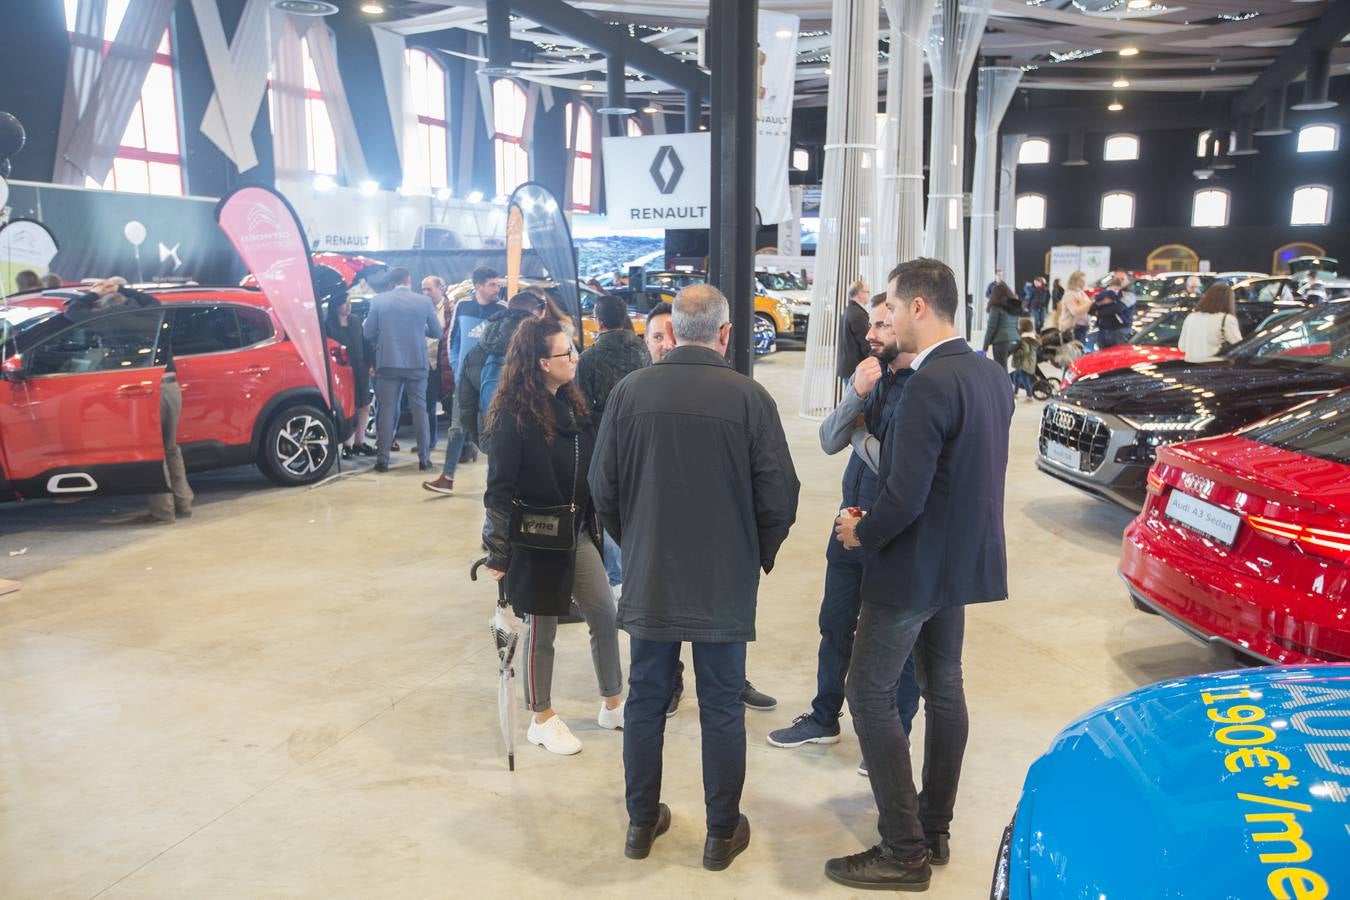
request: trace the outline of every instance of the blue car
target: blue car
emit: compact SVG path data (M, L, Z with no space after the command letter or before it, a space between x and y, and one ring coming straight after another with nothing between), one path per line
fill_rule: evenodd
M1350 892L1350 664L1256 668L1158 683L1113 700L1084 715L1058 735L1047 752L1030 768L1013 822L1004 833L993 881L991 900L1142 900L1150 898L1317 900Z

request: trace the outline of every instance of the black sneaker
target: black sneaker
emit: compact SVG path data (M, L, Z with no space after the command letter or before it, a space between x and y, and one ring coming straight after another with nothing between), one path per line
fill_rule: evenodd
M931 865L947 865L950 859L949 835L945 833L927 833L926 838L926 843L929 849Z
M920 892L928 889L931 878L931 868L926 854L913 861L899 861L881 847L877 846L861 853L829 860L825 866L825 874L833 881L851 887L862 889L883 889Z
M742 703L748 708L761 711L769 711L777 708L777 700L773 697L756 690L751 682L747 680L741 696Z
M670 826L671 817L669 807L663 803L658 804L658 819L656 824L652 826L637 826L630 824L628 829L625 847L625 856L630 859L644 859L649 855L655 839L666 832Z
M703 867L711 871L725 870L737 856L747 848L750 840L750 827L746 815L740 814L733 836L726 838L715 838L710 835L706 838L703 859Z
M673 693L666 714L666 718L673 717L676 713L684 690L683 677L684 665L682 661L677 661L677 666Z

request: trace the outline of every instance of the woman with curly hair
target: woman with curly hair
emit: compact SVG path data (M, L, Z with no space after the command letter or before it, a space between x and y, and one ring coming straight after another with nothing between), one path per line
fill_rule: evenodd
M583 747L552 707L551 686L558 616L566 615L574 598L588 624L593 661L603 701L597 719L601 728L616 729L623 727L622 677L614 600L602 561L600 536L586 480L596 437L585 401L574 382L578 357L572 342L556 320L547 318L523 320L511 337L501 378L485 422L489 465L484 502L487 518L483 536L489 552L487 567L495 579L505 581L506 593L517 613L526 619L527 629L522 646L522 677L526 706L533 712L527 732L528 741L560 755L572 755ZM562 516L542 520L572 527L571 541L561 534L563 549L541 549L541 541L524 539L528 521L545 511L562 511Z

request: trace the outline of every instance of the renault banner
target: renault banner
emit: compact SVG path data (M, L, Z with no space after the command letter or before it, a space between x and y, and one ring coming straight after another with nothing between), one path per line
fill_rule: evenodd
M756 202L762 225L772 225L791 219L788 172L791 143L791 120L795 81L799 20L798 16L761 10L758 16L759 70L759 97L757 123L756 168Z
M612 230L687 229L710 228L711 162L711 138L708 131L629 138L607 137L603 139L604 165L608 225Z
M285 199L268 188L246 185L225 196L216 207L217 223L235 247L279 317L287 335L295 345L314 382L332 406L325 343L313 288L306 238L297 218Z

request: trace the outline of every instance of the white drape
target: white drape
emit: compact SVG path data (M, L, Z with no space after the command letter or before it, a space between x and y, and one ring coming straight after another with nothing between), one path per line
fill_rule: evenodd
M228 157L241 173L259 164L252 138L252 129L267 88L268 71L271 64L270 7L268 0L247 0L232 41L227 43L216 0L193 0L193 8L202 38L206 59L215 89L209 101L200 126L200 131Z
M876 245L872 276L874 289L881 290L887 274L896 263L919 256L923 249L923 170L924 43L931 24L934 0L884 0L890 26L890 53L886 92L886 118L878 153L878 202L876 210Z
M314 18L306 34L308 47L336 140L339 168L348 185L357 186L370 177L339 67L333 33L321 19Z
M992 0L938 0L927 42L927 51L933 83L932 120L929 166L929 192L924 245L925 253L944 262L952 268L959 291L966 284L963 224L963 178L965 143L965 86L978 49ZM957 327L968 338L965 315L958 314Z
M140 0L130 5L115 37L94 78L83 108L57 148L54 183L83 185L86 175L101 184L107 177L155 54L173 10L175 0ZM70 66L81 65L79 76L70 68L67 82L76 88L87 81L88 58L86 54L72 54ZM101 39L103 16L97 15L98 25Z
M840 383L835 375L839 328L848 282L872 272L873 211L875 206L877 54L878 0L834 0L831 30L831 63L833 74L829 84L826 145L815 278L802 388L801 415L817 419L828 414L837 402Z
M75 24L71 37L71 54L67 72L65 91L58 134L58 147L67 146L74 127L83 115L96 84L102 59L103 32L105 25L105 0L84 0L77 4Z
M1008 285L1016 284L1014 249L1016 225L1016 176L1020 146L1026 138L1025 134L1003 135L999 168L999 188L997 220L998 239L995 269L1003 269Z
M995 272L995 203L997 187L997 171L998 133L1003 117L1021 79L1022 69L1011 67L981 67L978 72L974 173L972 186L971 241L966 290L975 299L973 331L983 329L986 309L979 301L983 296L983 287Z
M307 144L304 71L300 33L297 29L297 23L288 16L278 14L274 23L275 46L273 50L272 83L270 98L275 173L279 180L308 180L311 173L307 152Z

